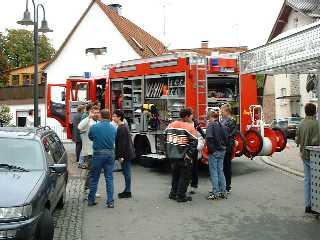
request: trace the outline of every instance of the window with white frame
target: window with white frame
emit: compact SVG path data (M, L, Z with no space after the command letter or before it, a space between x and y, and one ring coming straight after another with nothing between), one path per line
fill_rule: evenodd
M281 99L280 100L280 104L282 105L286 104L286 99L283 98L286 96L287 96L287 89L285 88L281 88L280 91L280 95Z

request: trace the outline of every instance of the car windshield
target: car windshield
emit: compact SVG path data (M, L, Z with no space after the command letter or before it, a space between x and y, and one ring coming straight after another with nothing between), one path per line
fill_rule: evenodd
M286 127L288 125L288 121L284 120L281 120L277 122L277 125L281 127Z
M289 123L298 124L302 121L303 118L299 117L293 117L288 119L289 121Z
M43 154L41 148L40 143L34 140L16 139L0 138L0 164L6 164L22 168L29 170L40 170L44 168Z

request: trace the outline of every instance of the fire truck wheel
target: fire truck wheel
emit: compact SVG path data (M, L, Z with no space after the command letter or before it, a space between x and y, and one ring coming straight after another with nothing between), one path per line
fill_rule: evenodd
M243 155L245 151L246 147L246 140L242 133L240 132L236 135L235 140L234 155L235 157L239 157Z
M284 132L281 128L275 127L272 129L275 133L277 138L277 143L276 152L281 152L286 147L287 143L287 138Z
M244 153L246 157L252 158L258 155L261 150L262 150L263 146L263 140L261 135L257 130L253 129L249 129L245 134L246 144L245 152Z

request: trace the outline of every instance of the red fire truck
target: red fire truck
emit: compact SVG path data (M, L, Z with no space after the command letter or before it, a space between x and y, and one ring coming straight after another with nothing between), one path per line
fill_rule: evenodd
M128 61L108 66L109 72L108 76L92 78L68 78L66 84L48 85L47 102L48 117L52 117L56 119L66 128L68 137L71 137L70 121L78 105L91 101L99 100L105 108L112 110L117 109L123 110L132 133L136 154L145 158L158 160L165 159L165 141L164 130L169 122L179 118L179 110L184 107L192 107L195 117L205 129L207 122L207 112L211 109L217 108L226 103L231 103L239 129L239 133L236 139L235 156L245 155L251 158L258 155L270 155L274 152L283 150L286 144L286 137L280 129L271 129L264 126L262 107L257 105L256 75L240 75L237 57L225 57L207 58L192 54L179 54L170 54L151 58Z

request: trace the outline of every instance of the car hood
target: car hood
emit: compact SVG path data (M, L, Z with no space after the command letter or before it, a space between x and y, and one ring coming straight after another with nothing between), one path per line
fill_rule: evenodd
M0 171L0 207L6 207L19 206L23 205L31 192L40 180L44 175L44 171L17 172L11 171Z

